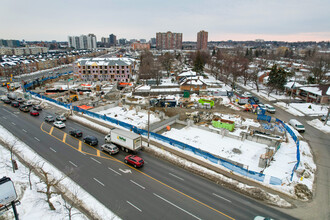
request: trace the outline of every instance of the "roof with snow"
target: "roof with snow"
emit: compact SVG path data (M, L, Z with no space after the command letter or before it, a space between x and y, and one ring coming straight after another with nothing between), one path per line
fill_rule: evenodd
M198 74L196 72L189 70L190 71L180 73L178 76L180 77L189 76L195 76Z

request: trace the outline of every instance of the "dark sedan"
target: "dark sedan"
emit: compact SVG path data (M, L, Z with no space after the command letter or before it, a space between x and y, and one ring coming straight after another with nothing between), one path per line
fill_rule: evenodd
M72 136L77 137L75 138L79 137L82 137L83 134L82 131L78 130L72 130L68 132L70 133L69 134Z
M12 103L11 101L11 106L16 107L14 108L18 108L20 104L18 103L20 102L14 101Z

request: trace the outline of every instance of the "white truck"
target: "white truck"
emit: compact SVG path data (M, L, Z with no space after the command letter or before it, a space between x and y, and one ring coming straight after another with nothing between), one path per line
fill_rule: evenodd
M124 151L128 152L131 151L136 152L140 149L142 148L142 140L141 135L136 134L130 131L123 130L116 128L112 129L111 129L109 134L105 136L105 142L107 143L111 143L115 144L121 149Z

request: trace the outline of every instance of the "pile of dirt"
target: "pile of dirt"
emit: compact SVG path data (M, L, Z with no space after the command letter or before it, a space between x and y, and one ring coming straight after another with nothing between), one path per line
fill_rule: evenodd
M306 185L299 183L294 187L295 196L296 195L299 199L304 200L311 200L313 195L311 191L310 191Z

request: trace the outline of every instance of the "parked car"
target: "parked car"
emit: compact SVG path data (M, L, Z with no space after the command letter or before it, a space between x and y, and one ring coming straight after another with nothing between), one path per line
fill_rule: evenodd
M39 116L39 112L35 110L31 110L30 113L30 115L35 116Z
M5 104L11 104L11 100L7 98L6 98L2 100Z
M17 100L16 101L20 103L23 103L25 100L23 98L19 97L15 99Z
M54 122L55 120L53 116L49 115L47 116L43 119L47 122Z
M293 127L299 132L305 132L305 128L304 125L297 120L295 119L290 119L289 124Z
M266 110L270 113L274 114L276 111L276 109L272 106L269 104L265 104Z
M92 146L96 146L98 143L98 139L96 137L89 135L83 138L83 142Z
M322 115L320 119L321 121L325 121L327 116L326 115Z
M267 110L264 104L259 102L258 106L260 106L258 107L266 111Z
M16 101L12 101L11 103L11 107L12 106L16 108L18 108L20 104L18 104L20 103Z
M251 99L249 100L251 100L255 103L258 104L259 102L259 98L254 96L253 96L249 98Z
M7 99L7 96L3 95L2 97L1 95L1 101L5 101L3 100Z
M106 152L107 152L112 155L113 154L115 154L119 152L119 149L116 145L112 144L104 144L101 146L101 150L105 151Z
M64 123L61 121L57 121L53 123L54 127L60 128L58 129L65 128L66 127L65 123Z
M41 107L40 105L39 105L33 105L33 109L38 111L43 109Z
M250 98L251 96L252 98L252 94L249 92L244 92L243 95Z
M56 115L56 120L59 121L66 121L66 117L62 115L58 115L57 117Z
M29 107L33 106L32 105L32 101L28 100L23 103L23 104Z
M125 157L124 162L127 163L131 164L132 165L136 168L136 167L140 167L143 166L144 162L145 161L141 158L135 155L129 155Z
M77 138L78 137L82 137L83 134L82 131L78 130L70 130L69 133L70 135L76 137Z
M28 106L24 105L20 105L19 108L21 111L25 112L29 112L30 110Z

